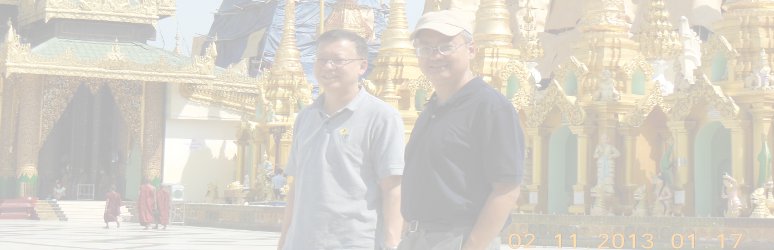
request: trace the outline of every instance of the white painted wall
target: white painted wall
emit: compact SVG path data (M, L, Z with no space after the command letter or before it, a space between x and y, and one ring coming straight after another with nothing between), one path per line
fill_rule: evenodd
M234 180L235 170L237 163L237 152L238 148L235 142L241 118L234 113L215 107L210 107L188 100L180 95L178 86L170 84L168 90L167 116L164 155L163 182L170 184L182 184L185 189L185 200L189 202L204 202L208 183L217 183L221 195L227 184Z

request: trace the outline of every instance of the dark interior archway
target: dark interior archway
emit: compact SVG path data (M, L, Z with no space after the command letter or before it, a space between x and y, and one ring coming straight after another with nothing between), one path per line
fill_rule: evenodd
M126 125L115 102L109 87L105 86L92 93L87 85L83 84L77 90L72 99L44 142L39 155L39 186L38 193L39 197L50 197L56 181L60 180L67 189L64 199L76 199L78 184L94 184L94 199L103 199L111 185L116 185L118 193L125 194L125 189L126 151L128 138Z

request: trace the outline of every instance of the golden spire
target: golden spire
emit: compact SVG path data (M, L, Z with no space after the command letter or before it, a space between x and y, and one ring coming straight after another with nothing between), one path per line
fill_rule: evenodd
M637 40L640 46L640 50L647 59L670 59L679 55L682 51L682 45L679 34L675 30L670 20L669 14L665 7L664 0L652 0L648 12L645 16L645 22L642 28L642 32L638 35Z
M390 17L388 27L383 33L381 39L382 43L378 55L376 59L371 79L381 90L378 96L394 107L398 108L398 100L401 98L397 95L396 86L402 85L409 80L418 78L421 74L418 68L418 62L413 50L413 46L409 38L410 37L405 10L406 2L403 0L392 0L390 3Z
M491 0L487 1L482 1L477 12L475 21L476 23L474 36L477 47L502 48L512 48L512 42L513 36L510 27L509 14L505 0Z
M473 36L476 44L476 54L471 66L472 70L477 74L481 76L495 88L502 93L506 95L507 80L496 77L506 66L510 61L518 58L519 51L513 48L512 42L513 36L510 27L509 14L505 0L489 0L487 1L482 1L476 14L476 24Z
M520 51L520 59L524 61L534 61L539 58L543 58L543 48L539 39L538 38L537 26L532 11L531 1L528 0L526 4L525 3L526 12L523 18L524 23L519 26L522 35L517 45L516 45Z
M303 71L300 61L300 52L297 47L297 42L295 36L295 0L286 0L283 33L281 38L281 42L278 48L274 63L272 66L272 72L281 73L276 71L283 71L302 72Z
M331 14L328 19L324 24L325 30L342 29L351 31L356 33L367 40L372 40L374 33L374 29L373 16L366 16L360 8L356 0L339 0L334 6Z
M311 93L300 62L300 52L297 48L295 34L295 0L286 0L283 33L280 45L277 51L274 63L271 67L268 80L266 86L267 112L274 114L281 119L275 122L290 122L293 118L295 111L302 106L309 103Z

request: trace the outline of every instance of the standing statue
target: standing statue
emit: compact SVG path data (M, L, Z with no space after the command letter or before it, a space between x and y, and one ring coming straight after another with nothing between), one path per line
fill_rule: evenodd
M739 189L737 181L732 177L726 173L722 176L723 182L723 192L721 197L727 200L726 210L724 213L724 217L739 217L741 211L743 207L743 205L739 196Z
M600 136L600 141L595 149L594 154L597 164L597 188L606 193L613 193L615 166L615 159L619 157L620 153L618 149L609 143L608 137L605 133Z
M669 184L665 179L663 173L659 173L653 180L653 189L655 200L651 213L655 216L672 216L673 193L671 188Z
M680 89L684 89L695 82L694 70L701 66L701 41L698 36L690 27L688 19L683 15L680 19L679 35L683 45L683 53L679 58L680 66L680 70L678 73L679 78L675 79L675 83L679 82L680 84L675 84Z
M661 91L663 97L674 93L675 88L674 83L670 78L674 78L674 73L671 73L672 69L671 64L664 60L658 60L654 62L653 61L652 65L654 72L653 82L657 83ZM666 77L671 76L673 77Z
M620 152L612 145L608 143L608 139L607 135L603 133L600 137L600 141L595 149L594 156L597 160L597 184L591 189L592 195L595 199L594 203L591 210L591 215L611 215L607 206L608 200L615 194L614 187L615 159L620 156Z
M771 73L771 67L769 66L768 57L764 48L760 53L759 62L755 66L751 73L745 78L745 87L749 89L761 89L766 90L771 89L770 83Z
M615 80L613 77L613 73L609 70L602 70L601 77L598 82L596 91L593 99L599 101L611 101L620 99L620 93L615 87Z

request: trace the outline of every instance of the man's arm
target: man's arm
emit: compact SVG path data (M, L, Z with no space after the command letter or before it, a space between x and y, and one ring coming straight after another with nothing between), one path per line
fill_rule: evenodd
M383 213L385 230L384 229L385 236L384 243L386 247L397 247L400 241L403 224L403 220L400 209L401 195L401 176L397 175L390 175L381 180L380 184L382 195L382 209Z
M287 195L287 203L284 212L282 223L281 235L279 240L277 249L282 250L285 242L287 232L290 225L292 221L294 202L294 183L289 184L289 189Z
M494 183L492 191L487 199L485 204L478 216L477 220L471 232L462 249L467 250L475 250L484 249L495 239L502 229L506 220L510 215L512 209L516 203L519 196L520 188L519 184L513 183Z

